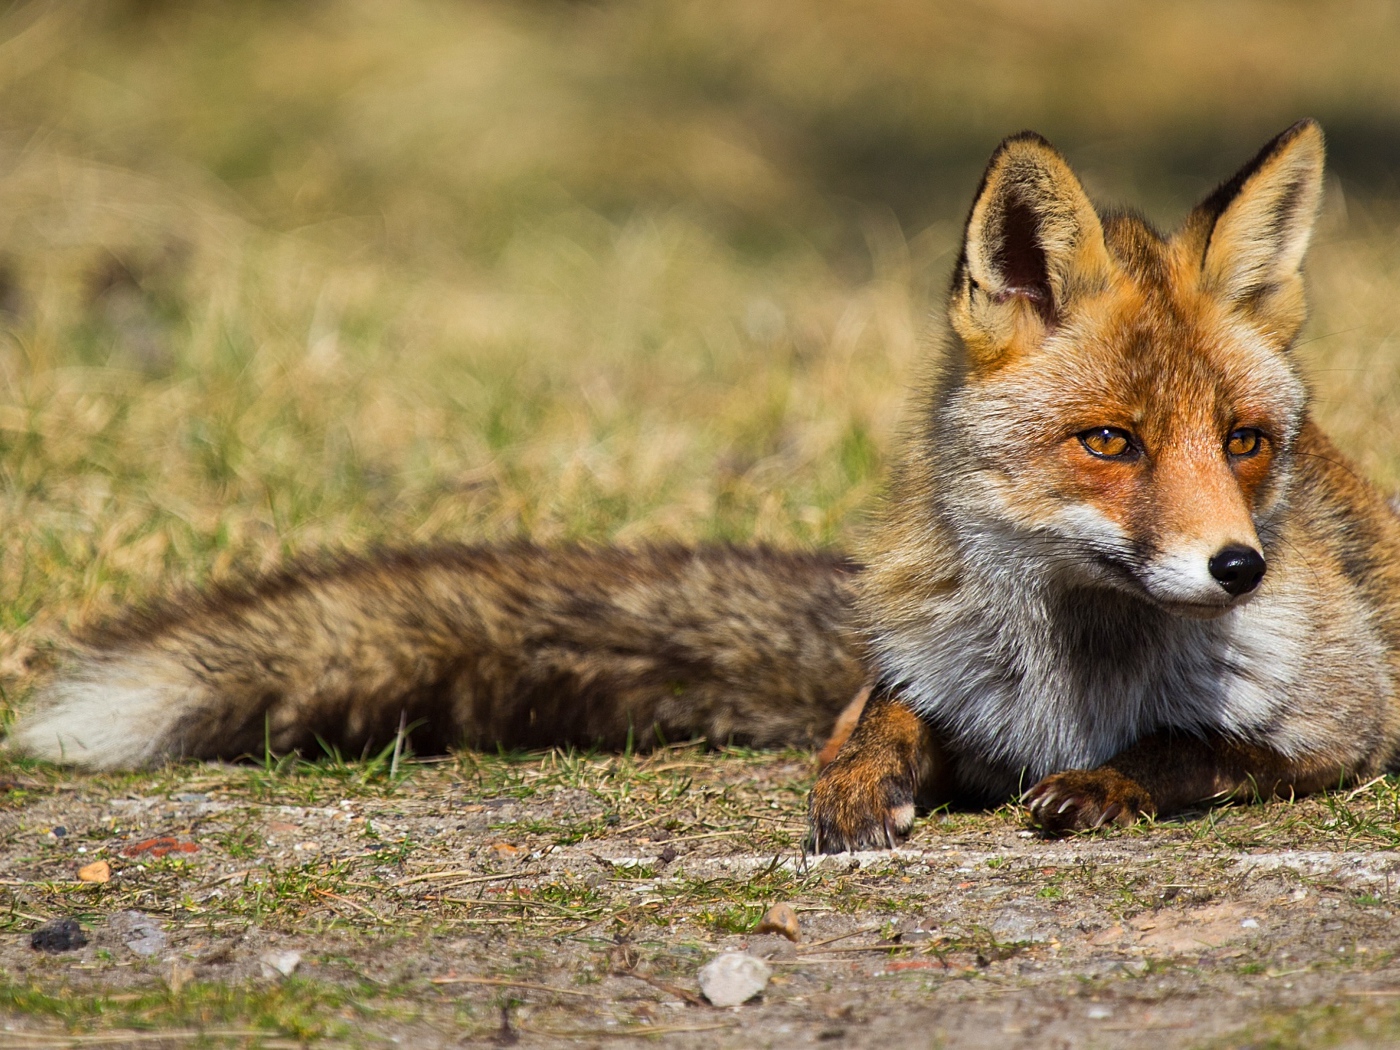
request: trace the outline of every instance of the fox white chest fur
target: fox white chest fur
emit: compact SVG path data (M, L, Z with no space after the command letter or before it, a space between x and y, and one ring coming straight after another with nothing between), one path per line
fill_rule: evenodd
M1336 637L1336 594L1319 594L1305 569L1280 556L1271 559L1271 577L1251 602L1210 620L1184 619L1114 589L1065 582L1039 558L1005 559L1001 571L964 574L961 585L930 603L922 627L881 634L876 647L884 681L901 684L906 701L954 744L956 782L961 793L989 800L1005 798L1059 769L1094 768L1144 737L1164 729L1195 736L1214 730L1239 739L1266 740L1282 754L1300 753L1309 743L1305 713L1329 702L1317 689L1326 682L1385 695L1389 690L1385 645L1374 630Z
M1006 581L1008 593L993 606L985 594L950 600L930 617L927 633L883 639L881 663L887 679L902 683L910 705L950 736L961 758L960 787L974 794L1002 798L1058 769L1096 767L1139 739L1161 728L1238 730L1267 724L1297 678L1293 659L1276 659L1278 633L1252 634L1246 621L1262 619L1258 613L1230 613L1224 622L1183 621L1110 592L1034 590Z

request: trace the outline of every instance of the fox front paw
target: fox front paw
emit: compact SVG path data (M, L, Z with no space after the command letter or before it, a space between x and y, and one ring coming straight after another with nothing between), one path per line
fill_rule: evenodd
M915 784L912 772L890 768L890 763L875 757L857 754L840 756L823 770L812 792L809 803L810 847L816 853L835 853L853 850L894 848L908 835L915 818Z
M1061 834L1099 828L1109 824L1129 825L1142 817L1155 814L1155 806L1148 791L1135 781L1113 770L1103 768L1092 770L1071 770L1051 775L1041 780L1023 796L1032 823L1049 834Z

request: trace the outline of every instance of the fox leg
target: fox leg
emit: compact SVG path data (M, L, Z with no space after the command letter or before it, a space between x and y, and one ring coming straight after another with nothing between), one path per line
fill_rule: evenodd
M914 819L916 802L940 794L947 769L940 745L928 724L895 697L885 694L869 698L852 733L821 773L809 799L810 845L818 854L850 850L892 848L908 834Z
M1024 795L1032 821L1050 833L1066 833L1110 824L1129 824L1144 816L1169 814L1199 803L1240 799L1254 800L1311 793L1352 779L1356 767L1334 755L1322 754L1291 757L1265 746L1243 743L1217 735L1198 738L1161 732L1140 740L1097 769L1064 771L1045 777Z

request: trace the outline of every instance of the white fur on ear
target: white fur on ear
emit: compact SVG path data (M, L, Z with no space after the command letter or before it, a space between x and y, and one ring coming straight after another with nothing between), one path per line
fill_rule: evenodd
M962 252L949 302L949 319L970 360L989 367L1016 349L1034 345L1058 324L1078 296L1104 287L1115 269L1107 251L1102 223L1073 171L1056 150L1040 136L1029 132L1006 139L992 156L968 218Z
M1204 287L1226 302L1242 302L1279 290L1301 278L1301 268L1322 199L1325 150L1321 127L1313 120L1300 121L1268 144L1247 166L1206 200L1201 209L1218 211L1201 261Z
M1063 158L1047 141L1031 132L1007 138L992 157L972 209L965 232L962 269L971 290L983 291L995 304L1013 300L1031 304L1045 321L1057 318L1079 284L1099 282L1106 274L1109 266L1101 222L1081 184Z

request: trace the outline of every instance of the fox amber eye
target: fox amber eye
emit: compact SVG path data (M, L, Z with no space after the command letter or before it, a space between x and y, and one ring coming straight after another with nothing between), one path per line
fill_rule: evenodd
M1227 437L1226 450L1231 457L1245 458L1253 455L1259 450L1262 440L1261 432L1253 428L1242 428L1234 431Z
M1116 459L1126 459L1135 454L1135 448L1131 436L1126 432L1117 428L1101 427L1082 432L1078 436L1079 440L1088 451L1097 457Z

